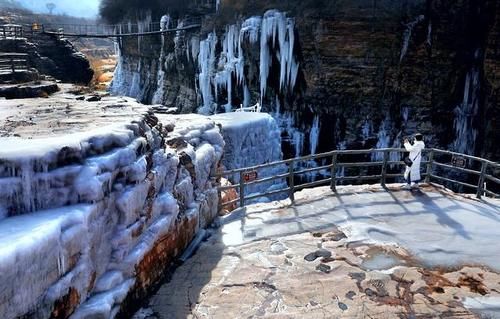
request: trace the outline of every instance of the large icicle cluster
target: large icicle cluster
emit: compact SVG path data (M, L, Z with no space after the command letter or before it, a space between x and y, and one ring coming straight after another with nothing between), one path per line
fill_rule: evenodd
M474 126L473 122L479 111L480 77L480 72L477 66L472 66L465 76L463 99L461 103L455 108L455 117L454 121L455 139L451 147L457 152L467 154L474 154L476 139L479 131ZM476 59L479 53L477 49L476 54Z
M295 24L293 19L287 17L284 13L274 10L270 10L262 17L252 17L241 23L228 26L222 38L222 50L217 57L216 46L218 38L214 32L210 33L206 39L201 41L198 59L199 72L198 79L198 85L202 101L201 113L206 114L215 113L219 95L224 89L227 94L226 112L231 111L236 89L241 91L243 98L243 103L245 107L255 102L250 100L249 80L245 70L245 59L250 53L245 51L245 43L252 47L258 46L260 51L259 72L261 104L267 90L269 74L271 69L273 57L275 54L280 64L280 80L279 91L293 91L298 75L299 65L294 54L295 40Z

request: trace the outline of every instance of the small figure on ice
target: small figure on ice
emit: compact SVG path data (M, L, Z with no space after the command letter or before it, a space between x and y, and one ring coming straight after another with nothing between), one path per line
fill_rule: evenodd
M406 188L418 187L418 183L421 179L420 172L420 168L422 156L422 152L425 147L425 144L423 140L423 135L419 133L414 135L414 140L412 144L408 139L404 139L404 145L405 149L409 152L409 156L404 158L404 161L406 165L406 169L404 175L404 177L407 182Z

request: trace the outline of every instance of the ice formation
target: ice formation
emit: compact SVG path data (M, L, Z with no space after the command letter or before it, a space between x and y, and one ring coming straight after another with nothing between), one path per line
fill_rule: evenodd
M392 245L403 248L426 267L453 267L483 265L495 271L500 269L498 237L500 207L497 200L482 202L462 197L442 189L427 189L417 196L410 195L406 192L385 190L380 186L362 185L339 187L337 195L332 193L329 187L316 188L304 190L295 194L296 199L302 204L291 207L286 203L259 204L247 208L243 217L228 221L235 224L234 232L243 234L243 242L234 233L226 232L229 241L223 240L228 245L238 245L261 238L279 238L286 234L303 232L306 225L309 231L327 229L329 225L337 225L347 236L349 242L356 243L362 242L377 245ZM499 299L486 296L475 300L469 300L468 304L470 308L481 308L498 309Z
M319 119L319 115L315 115L312 126L310 132L309 139L310 149L310 153L311 155L316 154L316 151L318 146L320 129Z
M400 61L401 63L406 54L407 53L411 37L411 36L416 25L425 19L425 15L419 15L415 20L410 22L406 24L406 28L404 32L403 38L403 42L400 54Z
M227 93L227 102L224 106L227 113L233 109L233 98L237 89L243 96L243 106L247 107L252 103L248 86L248 76L245 72L245 58L251 53L244 50L246 42L252 47L259 45L260 56L259 63L259 72L261 99L261 105L267 89L269 73L272 66L272 55L277 53L277 58L280 64L280 91L293 91L298 75L299 65L294 54L295 40L295 23L293 19L287 17L284 13L274 10L270 10L261 17L252 17L239 24L228 25L222 39L222 52L218 53L218 59L216 49L217 37L214 32L208 34L207 39L200 41L200 51L198 57L198 65L199 69L198 84L202 102L200 113L205 114L216 113L215 104L224 89Z
M377 133L378 140L376 146L377 149L388 148L390 147L391 138L390 133L390 124L391 122L389 118L386 118L386 119L382 121L380 125L378 135ZM372 161L381 161L385 158L382 152L377 152L372 154Z
M366 119L361 128L361 137L363 145L365 145L366 141L372 136L373 130L373 125L371 121L372 120Z
M165 67L166 67L164 62L165 58L165 34L161 34L161 47L160 56L158 60L157 81L157 88L153 96L152 101L153 104L162 104L163 98L165 94L165 88L166 74ZM161 17L160 26L160 30L168 30L170 26L171 21L171 17L169 15L165 15Z
M198 76L198 83L202 98L203 106L198 110L202 114L209 114L216 111L212 90L214 82L215 70L215 50L217 39L215 32L211 32L206 39L200 42L198 60L199 68L200 72Z
M217 215L218 195L210 176L217 168L223 152L224 142L217 125L205 118L180 118L147 116L140 113L130 117L130 124L114 124L65 136L34 139L6 138L0 142L0 213L0 285L4 298L0 298L0 318L14 318L30 313L37 317L49 317L55 303L71 294L78 296L77 307L71 318L114 317L120 309L120 303L135 285L148 285L137 274L137 265L152 253L162 238L174 232L179 232L188 239L201 227L205 227ZM173 131L163 136L162 125L172 125L176 125ZM154 256L147 260L152 265L161 261L162 256ZM147 280L157 280L158 273L147 273ZM184 221L195 225L185 229L179 229ZM182 143L166 142L164 138ZM179 250L184 246L167 248Z
M454 122L455 138L452 147L456 152L467 154L474 154L475 144L478 132L477 128L475 128L473 122L479 111L480 78L480 72L477 66L473 66L467 73L465 79L463 99L461 103L455 108L455 118ZM478 49L475 54L478 59L479 51Z
M265 113L256 113L234 112L215 115L210 118L221 125L223 138L226 144L223 160L223 165L227 170L258 165L282 160L281 143L281 132L273 117ZM288 186L285 178L269 182L261 183L247 187L246 194L258 193L275 189L284 189ZM282 174L287 171L287 167L283 165L258 170L258 178L268 177ZM231 182L239 183L239 175L230 176ZM281 198L282 196L272 198Z

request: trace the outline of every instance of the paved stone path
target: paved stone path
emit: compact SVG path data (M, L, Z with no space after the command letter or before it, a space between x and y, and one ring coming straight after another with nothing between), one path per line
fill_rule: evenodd
M500 239L500 206L498 201L479 201L452 194L442 189L427 186L417 192L401 191L397 189L387 190L372 186L360 187L342 187L337 195L324 188L309 190L299 193L294 207L285 202L255 205L221 219L223 225L203 244L192 258L178 268L169 282L163 285L150 300L146 318L251 318L258 317L281 318L479 318L478 312L490 318L500 318L500 275L490 269L498 269L499 246L490 244L494 239Z

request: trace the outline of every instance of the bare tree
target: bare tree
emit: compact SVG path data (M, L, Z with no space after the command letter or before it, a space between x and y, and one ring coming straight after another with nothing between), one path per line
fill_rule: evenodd
M50 2L46 4L47 9L49 10L49 14L52 15L54 10L56 7L56 5L54 3Z

